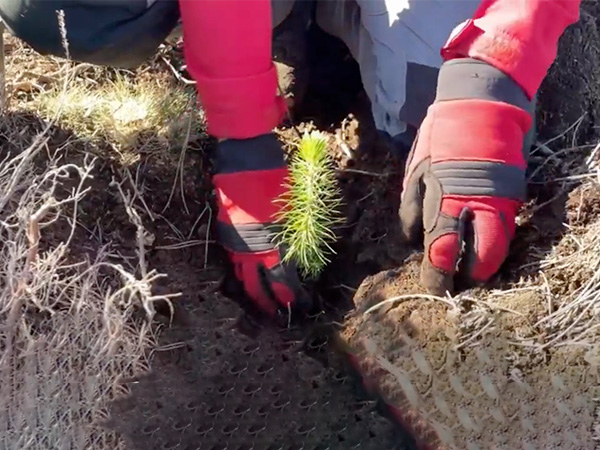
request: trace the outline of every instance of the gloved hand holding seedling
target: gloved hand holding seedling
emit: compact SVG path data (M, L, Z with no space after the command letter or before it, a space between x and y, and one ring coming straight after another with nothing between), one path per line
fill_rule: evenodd
M285 260L294 262L303 276L315 279L329 262L328 254L335 253L330 244L336 239L333 227L342 220L338 209L341 203L340 192L337 186L333 161L327 151L327 138L320 131L305 132L291 157L287 182L287 191L277 200L284 204L277 217L282 227L276 238L286 249Z

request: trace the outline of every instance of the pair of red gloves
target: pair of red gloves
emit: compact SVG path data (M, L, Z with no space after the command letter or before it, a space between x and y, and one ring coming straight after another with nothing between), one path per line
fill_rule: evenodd
M523 152L523 141L532 123L527 109L556 55L559 38L567 27L579 18L580 0L482 0L473 17L455 31L441 52L445 62L440 71L437 96L421 126L407 164L400 211L402 228L409 239L424 239L423 284L437 295L452 291L457 271L469 281L484 282L496 272L505 259L515 228L515 216L525 196L526 156ZM198 92L206 114L210 134L223 139L216 150L217 171L214 180L218 202L218 240L228 252L237 278L250 298L270 315L289 307L310 308L310 303L292 266L282 263L282 250L272 246L270 226L277 208L273 201L280 194L287 172L279 143L270 132L282 116L283 102L276 94L276 76L271 59L271 0L217 1L179 0L183 22L187 66L197 82Z
M422 284L434 293L443 295L447 291L452 292L458 261L462 260L460 275L470 282L485 282L496 272L506 257L515 229L515 217L525 196L526 157L523 153L524 138L533 123L528 111L530 102L522 89L500 71L485 63L471 59L457 59L445 63L440 72L437 97L419 131L407 163L400 212L401 227L410 240L424 239L425 254L422 266ZM290 305L304 310L310 308L310 301L302 288L294 267L282 263L282 250L273 246L270 226L279 206L273 200L282 194L287 170L279 142L273 134L265 134L253 139L221 141L216 150L216 173L214 179L219 209L217 226L218 240L228 251L236 276L250 298L262 309L271 314Z

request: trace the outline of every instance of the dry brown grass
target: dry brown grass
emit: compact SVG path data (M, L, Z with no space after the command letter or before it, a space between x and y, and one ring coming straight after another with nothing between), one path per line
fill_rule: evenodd
M202 113L195 105L195 89L178 81L163 61L168 62L164 55L135 71L119 70L82 63L77 64L53 57L40 57L20 41L8 37L7 82L10 109L30 112L48 120L54 120L62 127L73 132L80 141L110 149L113 157L125 164L131 164L137 161L139 152L156 152L182 147L189 132L197 133L202 130ZM192 127L190 131L190 116L193 116Z
M134 312L144 304L152 305L151 285L157 274L151 272L138 275L108 257L108 248L101 248L93 259L73 258L70 252L71 241L77 226L77 203L84 199L89 189L85 187L94 171L94 159L86 158L82 165L63 163L51 157L43 170L36 170L32 158L46 147L42 136L16 156L6 158L0 166L0 202L3 206L0 216L0 288L0 375L3 381L0 387L0 449L69 448L115 448L119 445L116 437L100 429L97 422L103 418L108 402L119 393L118 379L135 375L147 369L146 351L154 345L154 336L147 321L134 321ZM67 220L72 228L69 237L56 245L40 252L40 240L44 230L60 220ZM57 193L60 184L75 181L73 192L64 199Z
M118 74L115 80L104 81L99 85L78 81L70 84L65 93L60 86L49 90L45 90L26 106L30 110L37 110L42 117L52 118L56 111L61 111L59 120L62 125L74 131L80 139L88 139L94 142L108 142L123 154L135 147L139 149L144 146L144 135L151 135L153 139L164 142L182 142L187 128L188 110L191 103L190 95L181 88L173 85L164 76L159 79L148 78L132 80L128 77Z
M114 449L125 448L120 438L102 427L110 401L125 392L119 381L148 371L148 353L156 344L156 329L151 325L155 301L170 301L171 295L152 295L152 285L161 275L146 266L145 247L150 237L141 219L147 207L127 171L116 172L114 183L103 188L113 189L136 231L136 256L121 256L118 248L104 244L87 253L81 251L81 229L89 225L80 221L80 206L92 192L93 181L104 158L114 159L114 155L104 154L100 159L85 151L82 140L97 143L126 155L129 145L137 152L144 133L151 132L156 151L167 151L178 146L190 129L191 118L184 114L190 102L188 95L166 83L153 83L150 77L119 76L94 83L89 74L105 73L99 68L74 68L67 63L35 55L15 40L10 40L8 53L11 101L7 115L1 119L3 148L0 154L0 380L0 448L8 450L37 449ZM35 132L37 124L15 118L27 113L42 114L48 126L40 133ZM73 131L61 145L47 145L61 127ZM64 149L75 149L65 160ZM185 123L183 137L179 127L183 119Z

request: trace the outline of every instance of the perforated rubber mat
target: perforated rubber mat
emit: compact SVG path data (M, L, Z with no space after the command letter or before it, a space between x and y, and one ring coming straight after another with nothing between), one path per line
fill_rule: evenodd
M328 364L310 357L303 349L309 348L323 356L327 353L325 340L319 339L312 342L302 337L302 332L280 331L261 328L248 334L240 332L240 307L227 299L216 294L212 300L184 305L177 324L165 331L161 349L154 354L152 373L128 384L131 394L116 404L112 414L112 427L123 435L132 450L303 450L348 449L407 450L406 437L393 423L378 413L376 402L359 394L356 381L327 356Z

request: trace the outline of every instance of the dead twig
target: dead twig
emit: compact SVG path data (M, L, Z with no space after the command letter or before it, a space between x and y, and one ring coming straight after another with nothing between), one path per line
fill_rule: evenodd
M188 125L186 136L178 161L177 167L173 183L168 200L161 213L162 214L171 206L171 202L173 198L178 180L180 181L180 193L181 197L185 210L188 215L190 214L187 205L185 198L183 184L183 164L185 157L186 149L190 138L192 119L192 115L189 116Z
M442 302L443 303L450 307L454 307L455 303L446 298L432 295L420 294L407 294L393 297L380 302L372 306L362 313L366 315L370 314L384 306L387 305L405 301L407 300L420 299Z
M376 173L358 169L346 168L336 168L336 171L342 173L350 173L368 176L380 178L385 178L394 174L393 172L383 173Z
M160 54L160 58L165 64L171 72L175 77L175 78L181 82L186 85L196 85L196 82L194 80L190 80L182 76L180 72L176 69L166 57Z

